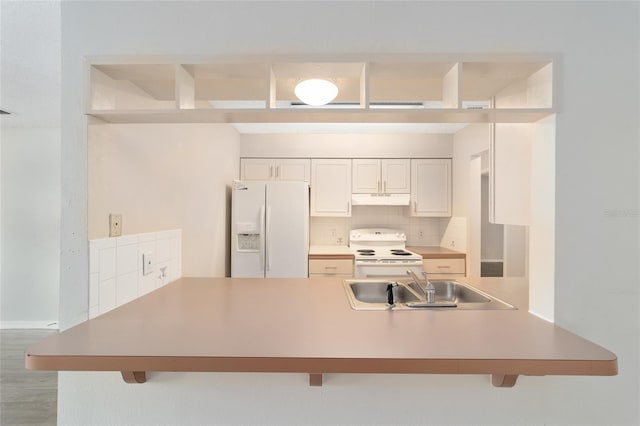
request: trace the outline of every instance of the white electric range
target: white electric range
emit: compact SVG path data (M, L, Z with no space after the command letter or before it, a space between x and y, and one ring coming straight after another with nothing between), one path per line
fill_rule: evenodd
M422 273L422 256L413 252L406 250L406 235L402 230L383 228L363 228L350 231L349 245L355 257L355 278L380 278L385 277L390 278L407 277L407 270L411 270L418 274Z

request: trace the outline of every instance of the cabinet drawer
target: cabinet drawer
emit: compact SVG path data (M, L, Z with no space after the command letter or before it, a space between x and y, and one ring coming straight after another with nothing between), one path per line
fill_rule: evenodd
M313 259L309 261L309 274L337 275L340 274L353 275L353 261L349 259L323 259L319 260Z
M448 259L423 259L423 268L427 273L434 274L465 274L465 259L456 258Z
M331 273L313 274L309 273L309 278L320 277L334 277L346 279L350 279L353 278L353 274L335 274Z

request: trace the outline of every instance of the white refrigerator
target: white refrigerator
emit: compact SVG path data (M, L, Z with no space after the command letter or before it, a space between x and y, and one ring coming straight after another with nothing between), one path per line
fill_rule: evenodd
M308 276L309 227L309 185L305 182L274 182L252 181L234 181L232 192L231 259L231 277L269 277L280 278Z

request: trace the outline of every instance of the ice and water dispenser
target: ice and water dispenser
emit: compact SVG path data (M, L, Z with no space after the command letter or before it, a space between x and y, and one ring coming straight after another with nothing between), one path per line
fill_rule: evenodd
M260 228L258 223L253 222L241 222L236 224L237 250L245 252L255 252L260 250Z

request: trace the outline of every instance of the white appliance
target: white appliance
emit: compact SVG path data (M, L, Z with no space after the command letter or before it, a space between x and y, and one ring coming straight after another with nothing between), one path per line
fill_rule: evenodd
M407 270L411 270L419 276L423 269L422 255L406 250L406 235L400 230L384 228L363 228L350 231L349 244L355 256L355 278L400 277L407 277Z
M304 182L273 182L251 181L234 181L232 191L231 264L231 277L272 277L279 278L308 276L309 226L309 185Z

